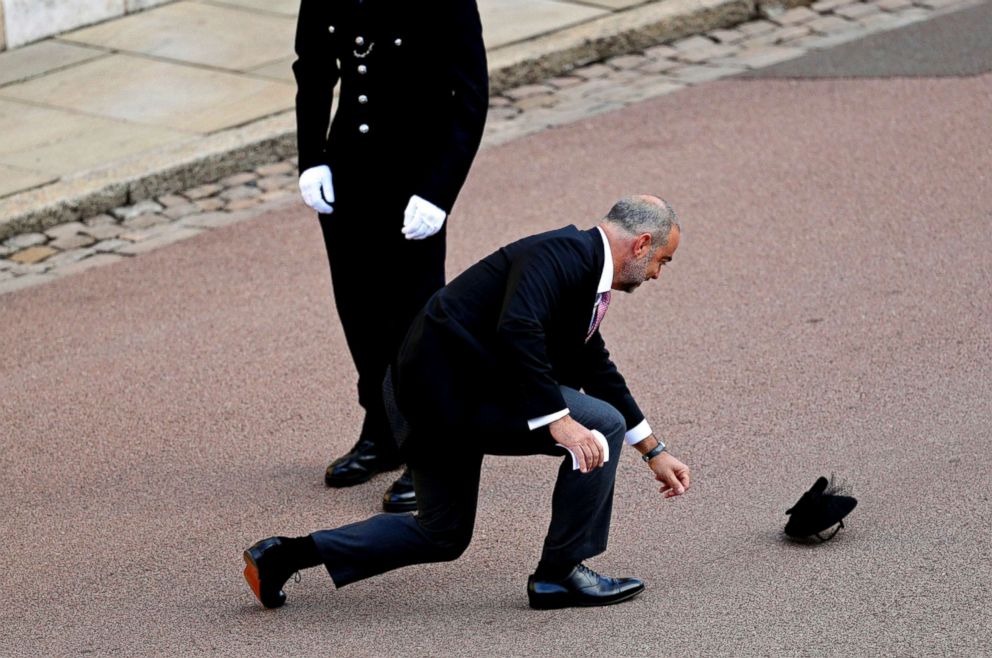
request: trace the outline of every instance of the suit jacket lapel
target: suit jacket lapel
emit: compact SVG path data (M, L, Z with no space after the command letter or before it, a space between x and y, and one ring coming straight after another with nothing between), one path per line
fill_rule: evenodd
M594 255L594 259L592 275L591 292L583 297L588 299L586 310L589 319L591 320L597 301L599 283L604 268L606 256L603 240L598 229L595 227L584 232L592 242L592 250ZM583 340L588 332L589 324L584 327Z

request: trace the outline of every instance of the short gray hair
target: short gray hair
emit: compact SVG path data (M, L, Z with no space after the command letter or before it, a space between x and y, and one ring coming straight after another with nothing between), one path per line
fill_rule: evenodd
M673 227L681 227L679 219L670 204L659 197L644 195L626 196L617 201L607 214L605 220L619 228L631 237L646 233L650 234L655 248L666 245L670 233Z

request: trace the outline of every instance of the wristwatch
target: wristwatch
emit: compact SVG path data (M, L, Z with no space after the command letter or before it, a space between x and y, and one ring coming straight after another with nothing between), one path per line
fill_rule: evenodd
M657 446L656 446L648 452L642 455L642 459L646 462L651 461L649 460L666 450L666 446L663 442L659 440Z

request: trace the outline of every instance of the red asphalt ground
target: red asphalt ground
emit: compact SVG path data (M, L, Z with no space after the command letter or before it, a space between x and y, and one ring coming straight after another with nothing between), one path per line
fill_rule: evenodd
M0 654L7 655L829 655L974 655L990 653L990 483L992 424L992 180L992 75L969 78L826 81L736 80L705 85L486 151L480 157L451 222L449 272L456 273L503 242L569 222L590 227L622 193L651 192L669 198L684 220L683 246L662 279L618 300L603 326L608 343L655 428L694 470L695 487L681 499L665 501L632 449L622 453L610 550L589 564L608 574L641 576L649 589L633 602L610 608L540 612L526 608L525 582L539 555L556 463L543 457L487 460L475 541L460 562L402 570L336 591L322 569L306 572L281 611L261 610L241 578L241 550L270 534L298 534L363 518L376 511L387 476L348 491L324 488L323 468L352 443L360 425L352 369L333 307L319 230L310 212L295 206L112 266L0 298L0 472L2 476ZM837 539L820 547L783 543L784 512L820 473L845 478L861 501ZM369 267L384 267L369 239Z

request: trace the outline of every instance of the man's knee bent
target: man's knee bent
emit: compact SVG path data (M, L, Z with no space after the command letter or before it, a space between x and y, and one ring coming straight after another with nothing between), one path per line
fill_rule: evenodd
M472 537L472 530L457 529L441 531L433 531L421 526L424 533L430 540L435 561L452 561L457 559L462 555L469 545Z
M605 409L597 420L597 425L596 429L602 432L608 443L612 446L618 445L625 435L627 430L625 419L622 414L611 405L604 405Z
M610 445L618 446L618 442L625 434L627 430L624 416L613 406L609 403L586 393L581 393L567 387L562 387L562 391L574 418L588 428L597 430L602 433Z

